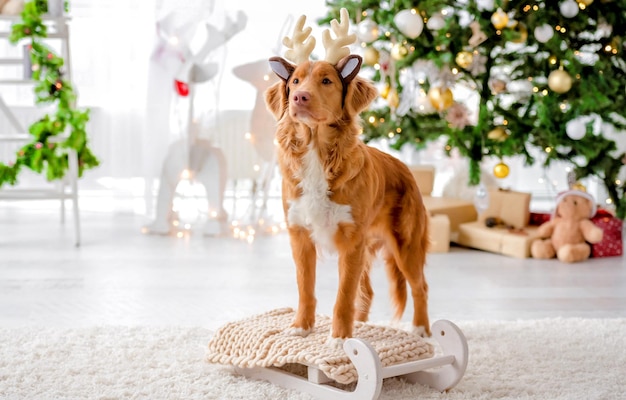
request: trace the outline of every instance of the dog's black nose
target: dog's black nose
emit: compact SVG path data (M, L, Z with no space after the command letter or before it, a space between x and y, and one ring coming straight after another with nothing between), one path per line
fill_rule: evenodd
M309 92L305 91L297 91L293 93L293 101L297 104L301 105L307 103L310 99L311 97Z

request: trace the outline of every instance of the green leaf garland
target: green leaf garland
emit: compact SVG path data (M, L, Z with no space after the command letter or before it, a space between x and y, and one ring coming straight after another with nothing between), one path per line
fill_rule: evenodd
M5 184L16 185L19 174L23 166L44 175L48 181L63 179L68 169L68 151L75 150L78 157L78 173L81 178L84 171L98 166L99 162L88 146L86 125L89 120L89 109L80 110L75 107L76 95L70 82L63 77L64 60L46 45L43 40L47 37L47 28L42 18L47 8L47 2L31 1L25 4L21 15L22 21L13 25L9 40L14 44L21 40L29 40L30 57L33 68L32 78L35 82L34 91L37 103L44 104L56 104L56 112L45 115L28 128L33 139L17 151L15 161L8 164L0 163L0 187ZM69 136L64 139L60 136L69 131Z

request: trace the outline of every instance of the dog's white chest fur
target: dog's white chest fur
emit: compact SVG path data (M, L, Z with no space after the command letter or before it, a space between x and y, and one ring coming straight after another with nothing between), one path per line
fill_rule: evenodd
M287 216L289 224L303 226L310 230L312 239L320 246L328 250L335 250L333 238L340 222L353 223L350 206L338 204L330 200L330 193L321 162L315 149L310 146L303 159L302 169L296 174L300 181L299 186L302 191L302 196L290 202Z

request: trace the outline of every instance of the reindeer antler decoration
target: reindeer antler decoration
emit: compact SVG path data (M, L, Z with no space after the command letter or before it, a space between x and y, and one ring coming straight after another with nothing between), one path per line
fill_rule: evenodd
M350 53L348 46L356 42L356 34L348 34L350 21L349 18L349 14L346 8L342 8L340 11L340 22L334 19L330 22L331 28L337 39L332 39L329 29L324 30L322 34L322 39L326 54L325 61L326 61L332 64L337 64L339 60L349 55Z
M325 61L335 65L340 60L350 54L349 46L357 41L356 34L349 34L349 14L346 8L340 9L340 23L334 18L330 23L335 39L332 38L331 33L329 29L324 30L322 34L322 39L326 54ZM285 53L285 58L297 64L307 61L314 48L316 43L315 38L311 36L312 28L308 27L304 28L306 20L306 16L302 15L298 20L294 29L292 37L284 36L283 43L288 49Z
M314 37L310 36L313 28L309 27L303 29L306 21L306 16L302 15L298 20L294 29L292 38L285 36L283 39L283 43L288 49L285 53L285 58L297 64L307 61L315 46L316 42Z

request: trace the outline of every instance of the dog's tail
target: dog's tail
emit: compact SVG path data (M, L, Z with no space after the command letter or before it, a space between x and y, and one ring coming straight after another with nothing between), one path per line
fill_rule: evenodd
M427 253L430 247L429 218L416 182L409 169L404 165L397 165L397 172L400 176L399 182L402 188L398 191L402 194L398 201L394 220L395 226L396 245L386 262L388 275L391 280L391 299L395 309L395 318L399 320L404 312L407 298L406 288L407 280L411 289L414 306L417 310L414 320L415 326L424 325L428 329L427 303L428 287L423 271L425 266Z
M429 227L429 217L424 205L420 191L411 172L408 168L402 168L403 182L406 182L405 191L401 201L402 215L400 219L400 230L402 237L406 240L406 244L410 247L410 253L416 257L411 260L422 269L426 262L426 254L431 247Z

